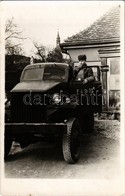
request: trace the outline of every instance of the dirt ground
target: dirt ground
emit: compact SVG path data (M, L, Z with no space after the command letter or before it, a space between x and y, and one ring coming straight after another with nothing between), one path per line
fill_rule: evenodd
M95 119L95 127L94 131L92 135L87 135L82 138L81 155L79 161L75 164L68 164L64 161L61 149L55 145L50 145L43 143L37 143L29 146L24 149L21 149L20 146L15 147L13 146L7 161L5 163L5 178L47 178L52 179L50 178L58 179L56 178L65 179L74 179L78 178L83 179L112 179L117 178L120 173L120 122L116 120L99 120Z

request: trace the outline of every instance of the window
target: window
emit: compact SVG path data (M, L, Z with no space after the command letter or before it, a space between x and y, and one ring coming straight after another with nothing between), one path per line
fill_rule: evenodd
M41 80L43 76L43 72L44 68L29 68L31 69L26 69L24 72L23 76L23 80Z
M120 66L119 59L110 59L110 73L111 75L115 75L120 74Z
M65 72L65 68L55 64L56 65L49 65L45 66L43 77L43 80L57 80L62 81L66 79Z
M108 58L108 62L107 60L109 67L109 90L120 90L120 58L116 57L118 58Z
M109 91L109 107L120 107L120 58L116 57L117 58L108 58L108 61L107 62L109 66L109 78L108 76L109 83L108 81L109 87L108 85Z

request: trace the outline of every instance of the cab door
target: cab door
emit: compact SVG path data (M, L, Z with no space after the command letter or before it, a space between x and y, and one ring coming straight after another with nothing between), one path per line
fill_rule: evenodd
M83 80L82 75L83 75L82 73L78 73L76 77L73 79L72 84L72 92L76 95L77 99L77 103L78 107L82 107L87 113L90 112L101 112L102 110L102 86L100 80L100 71L98 66L92 66L92 67L94 70L95 81L94 82L86 83L88 84L83 84ZM96 68L96 72L95 70Z

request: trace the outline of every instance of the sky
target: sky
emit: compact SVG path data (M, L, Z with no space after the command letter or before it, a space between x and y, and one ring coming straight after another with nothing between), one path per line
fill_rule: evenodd
M116 1L5 1L2 4L3 8L3 12L6 21L9 18L14 17L14 21L23 32L23 34L27 39L23 41L23 47L26 55L31 56L34 50L33 41L37 41L39 43L51 48L56 46L56 40L58 29L61 40L61 44L67 38L85 29L98 19L109 10L114 6L120 3Z

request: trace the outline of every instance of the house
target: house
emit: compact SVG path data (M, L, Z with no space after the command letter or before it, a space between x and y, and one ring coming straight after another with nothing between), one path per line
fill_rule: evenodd
M102 78L104 94L103 99L105 107L115 109L119 107L120 105L120 6L116 6L118 7L114 7L104 15L92 24L91 26L84 30L70 37L69 37L62 43L60 45L62 52L66 53L70 55L74 63L78 64L78 58L77 60L78 55L82 54L86 54L87 58L87 62L88 66L91 65L98 65L100 66L105 65L109 65L109 70L106 75L106 73L102 73Z

